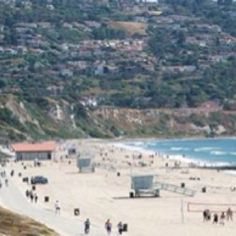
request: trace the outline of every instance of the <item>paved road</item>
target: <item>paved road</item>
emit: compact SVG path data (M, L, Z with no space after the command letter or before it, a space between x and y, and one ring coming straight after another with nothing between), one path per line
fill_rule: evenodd
M10 180L8 187L3 186L0 190L0 203L5 207L11 210L20 214L25 215L34 219L44 224L53 229L63 236L79 236L83 235L83 222L78 219L69 219L63 216L55 215L55 212L40 208L38 206L32 205L20 191L14 182ZM106 235L103 228L92 224L90 236L104 236Z

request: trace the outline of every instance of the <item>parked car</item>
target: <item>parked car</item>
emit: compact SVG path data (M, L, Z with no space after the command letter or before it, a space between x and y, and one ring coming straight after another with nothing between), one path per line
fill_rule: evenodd
M31 178L31 184L47 184L48 183L48 179L46 177L40 176L35 176Z

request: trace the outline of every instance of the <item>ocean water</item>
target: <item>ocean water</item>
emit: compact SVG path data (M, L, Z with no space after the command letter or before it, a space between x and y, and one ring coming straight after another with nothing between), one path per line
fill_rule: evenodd
M182 139L176 140L178 139L159 140L130 142L126 143L128 146L139 149L143 149L156 152L167 155L172 156L176 156L184 158L187 160L191 160L195 162L200 163L215 165L236 165L236 138L218 138L214 139Z

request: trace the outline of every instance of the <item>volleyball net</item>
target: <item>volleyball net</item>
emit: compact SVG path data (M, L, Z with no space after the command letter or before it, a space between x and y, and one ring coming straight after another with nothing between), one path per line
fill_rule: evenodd
M234 212L236 213L236 204L230 203L201 203L191 202L187 202L187 211L190 212L202 212L207 209L211 211L212 212L226 212L229 208Z

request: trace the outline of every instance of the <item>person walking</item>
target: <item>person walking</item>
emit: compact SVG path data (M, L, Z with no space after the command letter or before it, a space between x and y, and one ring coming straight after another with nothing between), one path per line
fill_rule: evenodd
M84 223L84 232L85 234L89 234L90 230L90 219L89 221L88 217Z
M123 226L122 222L119 222L117 226L118 230L118 234L121 235L122 235L123 231Z
M213 224L217 224L218 222L218 214L216 212L213 217Z
M226 212L226 217L227 221L231 220L232 222L233 218L233 211L230 209L232 208L228 208Z
M58 199L55 203L55 213L60 215L60 208L61 210Z
M30 193L30 199L33 204L34 196L32 190Z
M109 218L105 223L105 228L107 232L108 235L111 235L112 227L112 225Z
M220 224L223 225L224 225L225 217L225 213L223 211L220 216Z
M207 209L203 211L203 222L210 221L211 217L211 214L209 209Z
M8 187L8 179L6 177L5 182L5 186Z
M38 199L38 197L36 193L35 192L34 197L35 203L37 203Z

